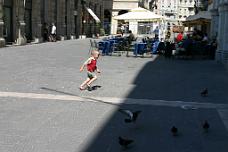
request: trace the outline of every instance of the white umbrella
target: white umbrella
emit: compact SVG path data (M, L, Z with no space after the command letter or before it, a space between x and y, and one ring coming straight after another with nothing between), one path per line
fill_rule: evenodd
M117 16L114 17L115 20L123 20L128 21L132 20L139 21L153 21L160 20L164 19L164 17L156 14L146 9L140 7L135 9L130 10L130 12Z

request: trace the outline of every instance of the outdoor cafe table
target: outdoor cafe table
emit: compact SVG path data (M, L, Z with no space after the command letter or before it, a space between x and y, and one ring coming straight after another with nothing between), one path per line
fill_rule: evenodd
M108 55L110 52L110 47L111 49L110 43L111 42L106 40L104 41L100 41L99 44L99 50L102 50L102 54L104 55Z
M147 43L137 42L139 43L135 43L134 55L140 54L141 55L145 53L145 51Z
M112 50L113 46L119 43L119 41L115 39L111 39L107 40L103 40L99 42L99 50L102 50L102 54L105 55L107 55L112 52Z

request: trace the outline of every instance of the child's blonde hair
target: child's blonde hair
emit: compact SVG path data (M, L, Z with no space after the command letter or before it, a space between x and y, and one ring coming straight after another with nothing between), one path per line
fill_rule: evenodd
M91 52L92 57L93 56L99 56L100 53L98 52L100 51L94 50Z

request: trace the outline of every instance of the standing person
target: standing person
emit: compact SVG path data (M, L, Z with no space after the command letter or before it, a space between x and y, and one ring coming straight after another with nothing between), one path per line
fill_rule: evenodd
M54 23L52 23L51 32L51 40L52 42L56 42L56 27Z
M159 38L159 27L157 25L154 31L155 37L156 38L160 39Z
M192 47L193 43L191 36L188 34L186 38L183 42L183 48L185 49L186 53L187 56L191 56L192 54L192 49L193 45Z
M92 89L91 85L97 78L96 74L94 72L100 73L100 71L97 67L97 60L99 57L99 52L97 50L93 50L95 51L92 51L91 56L89 59L87 59L81 67L80 70L81 73L85 67L86 65L87 67L87 76L88 78L80 85L79 89L82 90L86 89L87 87L88 91L92 91Z
M164 55L165 55L166 58L171 58L172 54L172 50L173 50L172 46L170 42L166 42L165 51Z
M131 42L135 40L135 37L131 30L129 30L129 34L128 39L129 44L133 43Z
M125 28L125 27L122 23L121 27L121 31L122 37L123 35L125 31L124 32Z
M183 32L180 32L177 36L176 40L177 42L178 43L182 41L183 39Z
M204 35L202 41L206 43L208 42L208 37L207 33L204 33Z

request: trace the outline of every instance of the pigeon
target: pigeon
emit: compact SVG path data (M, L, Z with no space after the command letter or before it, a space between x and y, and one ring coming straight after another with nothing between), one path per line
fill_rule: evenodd
M210 126L207 120L203 123L203 125L202 126L205 132L209 132L208 131L210 127Z
M174 125L171 129L171 131L173 135L173 136L177 136L178 134L178 130Z
M201 93L202 98L203 97L206 97L208 94L208 89L206 87Z
M137 111L133 112L129 110L119 109L119 111L129 117L126 119L125 120L126 123L136 122L137 119L139 114L141 113L141 111Z
M123 138L120 136L117 138L119 139L119 143L122 147L127 148L128 146L129 145L134 142L133 140L129 139Z

